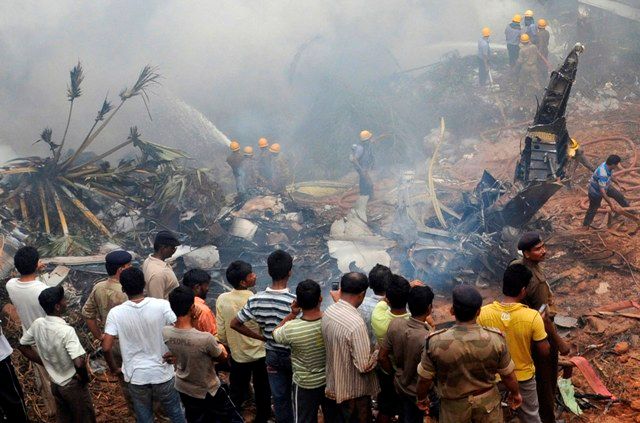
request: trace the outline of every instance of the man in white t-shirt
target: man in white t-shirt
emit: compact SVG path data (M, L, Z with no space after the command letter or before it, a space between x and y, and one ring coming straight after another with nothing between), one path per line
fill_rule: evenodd
M166 415L174 423L185 423L185 418L181 407L180 398L174 386L174 367L164 361L163 355L168 352L163 340L162 331L165 326L173 324L177 318L171 309L168 301L144 296L145 281L143 272L138 268L131 267L121 272L120 281L123 291L129 300L111 309L107 315L102 345L110 370L123 377L132 400L137 421L142 423L153 422L153 401L157 400L162 406ZM119 339L123 362L121 369L117 367L111 352L115 338Z
M21 322L23 334L27 331L33 322L38 318L47 316L40 304L37 297L48 286L37 278L37 272L43 269L45 265L40 261L39 254L36 248L29 246L19 248L14 257L14 264L21 277L8 280L6 287L11 302L15 307ZM35 376L37 380L36 385L41 387L40 393L45 403L46 411L49 416L55 415L56 405L50 386L50 379L43 366L35 363Z

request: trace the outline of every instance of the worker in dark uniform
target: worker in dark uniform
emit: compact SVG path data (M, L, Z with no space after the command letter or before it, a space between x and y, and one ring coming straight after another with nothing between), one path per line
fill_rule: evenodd
M512 264L516 263L525 265L534 275L526 289L526 296L523 301L528 307L539 311L543 319L551 348L550 354L543 360L537 355L534 349L532 353L535 367L536 386L539 400L539 415L543 423L555 423L555 395L557 383L558 367L558 354L567 355L570 350L569 345L561 338L553 321L556 311L550 286L546 279L542 265L547 253L546 245L537 232L526 232L520 239L517 247L523 253L523 258L513 261Z
M550 33L546 30L547 24L546 19L538 19L537 45L538 51L540 55L539 65L540 73L543 81L547 80L549 76L549 68L548 57L549 51Z
M453 327L431 333L427 338L421 361L417 370L419 377L416 396L419 409L427 410L429 404L428 393L434 382L441 397L439 423L503 423L503 418L500 394L497 387L495 374L499 374L510 395L511 404L514 409L520 406L522 400L514 370L515 366L508 351L506 341L502 333L495 329L482 327L476 323L483 301L479 292L471 285L457 285L453 291L453 305L450 312L455 316L456 323Z
M237 141L233 140L229 146L231 151L226 160L228 165L231 167L232 171L236 184L237 193L242 196L246 191L244 180L244 176L242 167L243 157L241 150L240 145Z
M281 154L281 145L278 143L274 143L269 147L269 151L271 159L272 173L270 189L276 193L284 193L286 189L293 181L290 168L290 165L286 158Z
M245 146L243 150L243 160L241 165L246 193L250 193L255 196L256 180L257 173L256 170L256 163L254 157L253 147L249 146Z
M522 19L520 15L514 15L512 21L505 30L505 36L509 59L509 63L512 68L515 66L519 56L520 44L520 37L523 32L520 24Z
M482 37L478 41L478 52L479 82L480 86L484 86L486 85L490 70L490 62L491 51L489 39L491 32L490 28L486 27L482 29Z
M538 37L537 35L538 31L536 23L534 18L534 14L532 10L527 10L524 14L524 20L523 33L526 33L530 38L532 44L537 45L538 41Z
M272 155L269 150L269 141L265 138L260 138L258 142L259 150L257 161L257 182L258 186L263 187L269 187L270 184L273 178L273 170Z
M366 209L368 201L373 197L374 189L370 173L374 163L374 159L371 142L372 137L372 133L367 130L360 131L360 144L354 144L352 147L352 153L350 159L359 177L359 197L354 206L354 211L363 221L367 222Z

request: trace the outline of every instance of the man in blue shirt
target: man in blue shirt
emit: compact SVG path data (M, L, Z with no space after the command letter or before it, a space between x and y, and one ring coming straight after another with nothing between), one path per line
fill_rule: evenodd
M479 80L480 86L486 85L489 69L489 60L491 52L490 48L489 39L491 33L490 28L486 27L482 29L482 37L478 41L478 56L479 76Z
M520 37L522 33L522 29L521 24L522 17L519 15L514 15L512 21L505 30L505 38L507 46L509 58L509 63L511 67L514 67L517 61L519 55L520 43Z
M623 195L610 184L617 183L613 175L613 171L619 168L621 158L617 155L610 155L605 162L598 166L592 176L588 187L589 207L583 222L585 228L590 226L600 206L603 199L607 202L613 212L618 212L622 211L620 207L628 207L629 204ZM612 199L616 201L620 206L613 204Z

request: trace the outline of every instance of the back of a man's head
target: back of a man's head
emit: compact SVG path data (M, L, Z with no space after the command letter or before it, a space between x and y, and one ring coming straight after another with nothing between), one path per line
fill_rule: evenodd
M386 266L380 264L376 264L370 271L368 276L369 286L373 291L377 295L385 295L387 289L393 275L390 269Z
M464 322L468 322L474 320L482 306L482 298L478 290L470 285L458 285L453 290L452 296L453 304L453 310L457 321Z
M432 305L434 297L434 294L432 290L429 286L415 286L411 288L409 295L408 305L409 310L412 316L421 316L426 315L429 311Z
M14 264L18 272L22 275L30 275L36 272L39 260L39 254L36 248L29 246L19 248L14 256Z
M342 293L357 295L365 292L368 287L368 280L367 276L363 273L355 272L351 272L343 275L341 279L340 285L340 289Z
M386 292L386 297L389 304L390 308L395 309L406 309L408 299L411 288L410 283L403 277L399 275L394 274L392 277Z
M172 310L177 317L182 317L188 315L190 310L194 303L195 295L192 289L186 286L179 286L172 290L169 294L168 299Z
M317 307L319 304L321 296L321 289L319 284L311 279L307 279L299 283L296 288L296 301L299 307L303 310L311 310Z
M40 305L47 315L51 315L54 314L56 305L61 302L64 297L64 290L61 284L54 287L50 287L45 289L39 294L38 299Z
M606 160L606 164L610 166L618 165L621 161L621 159L618 155L612 154L611 156L610 154Z
M292 269L293 264L293 260L290 254L282 250L276 250L270 254L267 260L268 272L273 281L278 281L283 280L289 277Z
M197 269L191 269L184 274L182 281L184 286L192 289L197 286L205 284L206 285L210 284L211 278L208 272L201 269L195 268Z
M240 287L240 283L248 277L253 272L251 264L240 260L236 260L229 265L226 271L226 278L229 283L233 288L237 289Z
M524 265L516 263L508 266L503 275L503 284L502 291L505 296L516 298L522 291L522 289L527 287L533 276L532 272Z
M122 271L120 278L120 282L123 292L129 297L131 297L143 294L145 286L145 282L144 275L141 269L135 267L131 267Z

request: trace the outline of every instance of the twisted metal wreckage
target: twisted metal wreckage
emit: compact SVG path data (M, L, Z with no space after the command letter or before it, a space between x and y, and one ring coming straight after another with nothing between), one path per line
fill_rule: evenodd
M560 67L552 72L549 82L532 124L527 129L524 146L517 164L513 183L499 181L486 171L471 195L463 195L464 204L462 216L458 219L452 217L446 221L439 215L440 224L447 230L426 227L418 228L418 237L409 250L409 260L415 269L418 277L440 278L444 280L459 279L466 276L477 277L485 270L497 276L516 252L507 250L504 246L514 244L520 228L527 224L542 207L563 185L560 181L564 178L568 159L567 146L570 139L566 126L565 111L577 70L578 57L584 50L584 46L577 43Z

